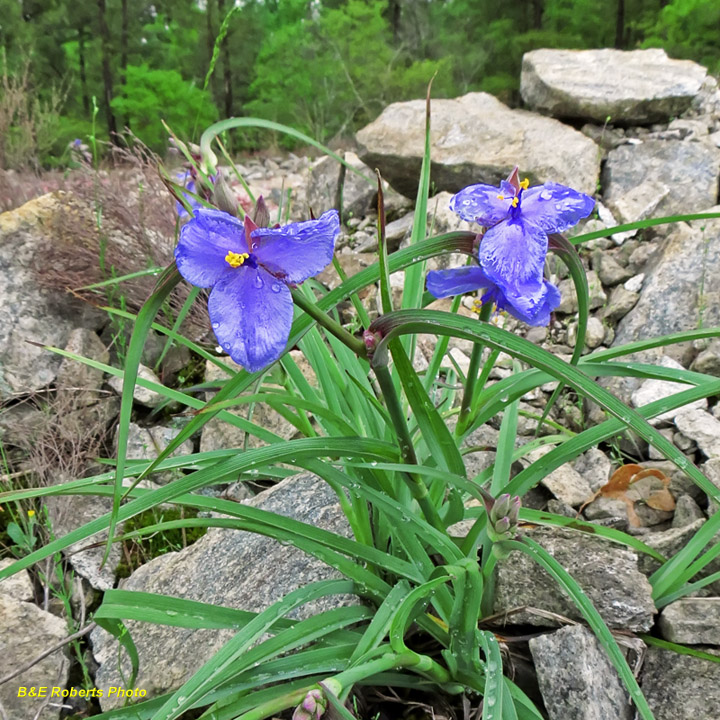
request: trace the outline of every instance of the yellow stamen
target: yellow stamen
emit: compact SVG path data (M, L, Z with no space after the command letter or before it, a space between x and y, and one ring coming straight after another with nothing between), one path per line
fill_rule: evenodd
M529 178L525 178L524 180L519 183L520 188L524 189L528 189L529 185Z
M505 200L504 195L500 194L498 196L497 194L497 199L501 200Z
M249 253L236 253L230 250L225 257L225 260L231 267L236 268L241 266L249 257Z
M481 300L479 299L475 299L471 308L470 309L471 312L478 314L482 311L481 310L483 304Z
M512 208L513 207L517 207L519 203L519 201L518 197L514 197L511 203Z

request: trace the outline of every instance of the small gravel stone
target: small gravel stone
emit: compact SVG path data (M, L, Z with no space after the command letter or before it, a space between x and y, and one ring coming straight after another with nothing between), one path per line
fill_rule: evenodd
M664 380L648 379L632 394L632 402L635 407L640 407L655 401L666 398L689 387L685 384ZM703 398L690 404L677 409L665 412L650 420L651 424L658 425L666 421L671 421L680 413L685 412L692 408L703 409L707 407L707 400ZM663 355L656 364L665 368L679 370L683 370L683 366L672 358Z
M158 392L145 388L136 383L133 393L133 398L137 403L146 407L154 408L162 403L167 398ZM141 364L138 367L138 378L161 385L162 383L154 372L149 368ZM118 395L122 395L124 382L122 378L117 377L113 377L107 382L110 386Z
M629 291L622 286L616 286L612 291L606 307L602 310L601 315L604 319L612 322L616 322L625 316L635 306L641 296L637 293Z
M689 495L681 495L676 501L676 505L672 523L673 528L685 527L700 519L705 519L705 515L693 498Z
M623 286L626 291L633 293L638 293L641 291L645 278L644 272L639 274L635 275L625 282Z
M677 428L688 437L693 438L704 455L709 458L720 457L720 421L704 410L698 409L690 409L684 411L676 416L674 421Z

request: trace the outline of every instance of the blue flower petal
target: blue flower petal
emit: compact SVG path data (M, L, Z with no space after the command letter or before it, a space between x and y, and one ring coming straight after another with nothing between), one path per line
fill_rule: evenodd
M466 266L464 267L428 272L427 277L427 289L435 298L442 298L472 291L491 286L491 282L479 266Z
M563 232L573 226L581 219L588 216L594 208L595 201L587 195L560 184L554 183L545 183L544 185L533 187L522 193L520 207L521 214L524 220L540 228L547 234L559 232Z
M214 287L209 297L208 308L213 329L220 344L233 360L250 372L255 372L267 366L279 358L285 349L293 320L293 303L289 288L261 268L244 265L223 277Z
M187 281L196 286L205 288L213 286L221 280L228 271L233 271L225 260L227 252L248 253L243 224L238 219L224 212L202 208L197 210L194 217L181 229L179 241L175 251L176 264L180 273Z
M539 228L524 221L523 216L500 224L488 229L481 242L478 255L480 264L485 273L501 290L512 306L529 317L533 317L544 299L546 292L543 279L544 263L547 251L548 241L547 235Z
M259 228L251 233L251 250L261 265L277 276L290 283L299 283L321 272L332 260L335 242L340 230L338 211L332 210L323 214L319 219L289 224L279 228Z
M450 209L460 215L462 219L468 222L476 222L482 226L491 227L507 217L512 199L515 194L514 188L504 180L500 188L483 184L470 185L453 196L450 202ZM502 200L497 196L504 196Z
M504 310L523 322L532 326L545 326L549 324L551 312L560 304L561 296L557 287L549 282L544 280L544 291L542 300L530 314L512 305L498 290L494 298L497 304L498 310Z

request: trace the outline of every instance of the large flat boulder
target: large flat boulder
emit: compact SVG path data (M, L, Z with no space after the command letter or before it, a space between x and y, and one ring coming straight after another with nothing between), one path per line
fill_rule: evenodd
M64 347L75 327L87 325L98 326L98 314L88 312L89 307L67 293L47 287L37 280L42 273L58 269L48 267L50 253L61 241L57 234L64 232L69 236L72 227L70 223L63 229L60 224L60 216L64 201L62 192L39 197L14 210L0 214L0 401L15 393L32 392L45 386L55 380L62 358L26 341Z
M553 180L590 194L596 191L599 168L599 152L594 142L577 131L557 121L522 110L512 110L491 95L484 93L470 93L459 98L434 100L432 104L431 135L432 147L432 181L437 190L456 192L467 185L480 182L497 184L518 165L523 176L529 177L532 184ZM375 121L358 132L357 139L361 146L360 157L370 167L377 167L396 190L411 197L415 195L424 150L425 130L425 100L415 100L390 104Z
M279 600L290 591L315 581L338 577L338 573L323 563L290 546L250 532L211 528L206 535L183 551L160 556L137 570L123 585L123 589L154 593L258 612ZM137 647L140 664L136 687L145 689L149 697L177 689L236 633L231 630L196 630L129 621L127 625ZM349 537L350 529L333 491L317 477L305 474L291 477L252 499L249 505L296 519ZM93 652L99 664L95 682L98 687L123 686L118 660L118 641L99 628L92 633ZM349 596L334 596L307 603L293 613L293 617L303 619L320 612L355 600ZM123 700L105 697L100 700L105 711ZM125 677L129 677L129 662L121 666Z
M666 121L688 109L693 99L700 91L707 72L705 68L691 61L670 59L663 49L625 51L610 49L574 50L537 49L524 54L521 77L521 93L524 101L529 108L561 118L583 119L604 123L609 117L612 124L642 124Z

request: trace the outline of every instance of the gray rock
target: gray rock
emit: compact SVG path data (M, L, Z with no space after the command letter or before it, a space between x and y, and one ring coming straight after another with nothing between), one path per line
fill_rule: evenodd
M694 371L712 375L720 378L720 341L714 339L706 349L700 352L690 368Z
M720 150L704 143L649 140L638 144L621 146L609 153L603 172L604 201L622 222L632 222L650 217L702 211L717 203L718 178L720 174Z
M672 522L672 528L682 528L693 523L699 519L705 519L705 515L694 499L689 495L685 494L677 498L675 510Z
M585 340L585 347L589 349L595 349L603 342L606 333L606 329L600 319L595 316L588 317ZM568 327L568 344L573 348L577 340L578 323L573 321Z
M47 256L54 243L59 243L55 230L63 205L63 193L57 193L36 198L19 208L0 215L0 401L15 393L33 392L53 382L61 362L61 357L25 340L64 348L73 329L80 325L96 328L100 326L98 313L69 294L50 289L38 280L39 274L48 272Z
M88 405L97 401L98 395L103 382L104 372L68 358L64 358L59 367L56 379L56 384L59 388L73 393L76 405ZM109 352L95 332L85 328L76 328L71 333L65 346L65 350L74 354L107 364L109 360Z
M642 674L640 679L641 687L656 720L713 720L720 717L720 664L702 659L649 646L645 657ZM717 650L710 648L698 648L703 650L717 654Z
M136 383L133 392L133 397L135 402L146 407L152 408L156 407L166 400L165 396L158 392L144 387ZM140 379L162 385L161 381L151 369L141 364L138 367L138 379ZM118 395L122 395L124 383L123 378L114 376L107 382Z
M632 404L637 408L658 400L666 398L678 392L689 389L689 385L664 380L652 379L647 379L642 384L632 395ZM678 414L683 413L691 409L703 409L707 407L707 400L703 398L683 407L663 413L650 420L650 424L657 425L667 421L672 421ZM684 370L682 365L668 356L662 355L657 364L662 367L671 369Z
M627 268L620 265L613 255L601 250L594 252L592 258L594 267L602 284L610 287L618 284L623 283L631 278L633 273Z
M590 349L595 349L604 341L606 333L606 329L601 320L595 316L590 316L588 319L586 333L585 345Z
M583 589L610 627L645 631L651 627L655 610L651 597L650 585L637 568L638 559L635 553L586 534L552 528L541 528L532 532L530 536L539 543L564 567ZM581 615L572 602L546 573L525 554L515 551L506 559L498 563L495 611L502 612L519 607L537 608L579 620ZM554 621L527 611L511 614L507 619L508 624L527 624L553 627Z
M659 625L663 638L672 642L693 645L720 645L720 597L706 597L704 598L686 598L675 601L664 608L659 619Z
M693 538L705 521L704 519L699 519L685 527L673 528L660 532L654 532L644 535L642 539L646 544L657 551L666 558L670 558L678 552ZM642 573L649 576L658 569L659 563L648 555L640 554L638 565ZM697 580L705 577L712 573L720 571L720 560L716 559L712 561L699 573L692 579ZM711 593L717 594L720 583L715 582L699 592L705 594ZM716 545L719 538L714 538L709 547Z
M341 169L341 165L333 158L325 156L312 166L308 180L307 202L317 217L327 210L335 208ZM377 186L375 182L370 182L347 168L344 173L344 181L342 189L343 217L362 217L377 201ZM376 174L359 159L355 153L346 152L343 159L373 181Z
M18 669L65 638L68 634L66 621L42 610L35 605L21 601L0 592L0 655L4 672ZM18 688L58 687L64 689L68 679L70 664L63 651L59 650L51 654L7 683L0 685L0 706L8 720L30 720L37 715L44 720L59 719L62 704L58 698L18 697Z
M246 431L216 416L203 426L199 448L201 452L223 449L245 447ZM297 435L297 428L263 402L254 405L250 419L262 428L280 435L283 439L288 440ZM205 381L222 383L229 379L228 375L216 365L206 361ZM248 418L249 405L240 405L236 408L227 408L231 414ZM300 366L310 383L317 384L310 365L304 360ZM248 433L247 447L257 447L267 444L255 435ZM224 358L224 362L234 368L241 369L230 358ZM204 395L208 401L214 396L214 392L209 392ZM298 356L294 355L295 360L298 361Z
M612 463L605 453L598 448L591 448L578 458L574 464L575 469L584 477L589 484L594 493L601 487L606 484L610 476L612 469Z
M610 49L566 50L538 49L525 54L523 58L521 80L521 93L524 101L530 108L565 118L580 118L603 123L609 118L613 124L639 124L666 121L686 110L700 90L707 73L705 68L691 61L669 59L664 50L658 49L623 51Z
M645 277L644 273L640 273L635 275L628 280L623 285L624 289L632 293L639 293L642 289L644 283Z
M543 635L530 639L529 645L537 673L539 685L550 720L633 720L634 710L629 701L629 696L606 652L592 632L582 625L566 626L553 633Z
M121 560L122 554L119 543L113 543L107 561L102 564L107 536L106 531L92 537L92 541L100 545L84 549L90 543L86 540L72 544L64 551L75 572L86 579L93 588L104 591L113 588L115 583L115 571ZM94 520L112 510L112 498L102 497L65 495L48 497L46 501L49 515L55 535L61 537ZM70 479L60 476L58 482L66 481Z
M180 432L179 428L163 426L140 427L135 423L130 423L128 432L127 453L126 457L130 460L154 460L164 451ZM194 449L191 440L185 440L169 457L177 457L193 454ZM151 476L152 480L165 484L173 479L178 471L169 471L161 473L155 473Z
M470 184L482 182L498 185L518 164L523 176L527 175L533 184L550 180L566 184L592 195L597 187L599 159L598 148L592 141L577 131L549 118L540 117L523 110L512 110L487 93L471 93L458 98L434 100L432 104L432 179L437 189L455 192ZM414 197L424 149L425 127L425 100L415 100L390 104L375 121L358 132L357 138L362 147L360 156L370 167L378 167L394 188L406 195Z
M577 295L574 283L571 278L562 281L558 286L562 297L560 304L557 308L557 312L565 314L571 314L577 312L578 308ZM590 310L602 307L607 302L607 296L604 291L599 277L595 270L591 270L586 273L588 286Z
M712 326L720 324L720 274L714 271L720 264L720 220L708 220L679 225L669 237L665 239L646 271L646 278L639 302L618 326L614 345L620 345L631 341L656 337L675 332L690 330L699 326ZM679 360L686 348L674 345L665 349L664 353Z
M592 496L592 491L586 480L567 462L549 473L541 480L541 484L545 487L558 499L573 507L578 507L589 500ZM551 451L552 447L546 446L537 449L526 456L527 460L532 463L538 460Z
M720 421L703 409L685 409L674 418L675 426L685 435L693 439L707 458L715 458L720 457Z
M139 568L125 583L124 589L151 592L253 611L261 611L294 589L315 581L337 577L337 573L321 562L292 547L249 532L212 528L205 536L181 552L166 554ZM234 635L234 631L193 630L128 621L128 626L137 647L140 659L140 669L136 685L152 696L176 689ZM335 495L327 485L313 475L298 475L287 479L249 501L249 505L286 516L346 536L351 533ZM95 679L99 687L122 684L118 668L116 640L98 628L92 634L93 651L100 666ZM302 606L293 616L300 619L355 600L346 596L322 598ZM101 702L104 710L114 707L118 701L104 697ZM130 666L123 665L126 674Z
M0 581L0 593L8 596L20 601L33 602L35 594L31 579L27 570L23 570L7 578ZM5 558L0 561L0 571L4 570L15 562L15 558Z

